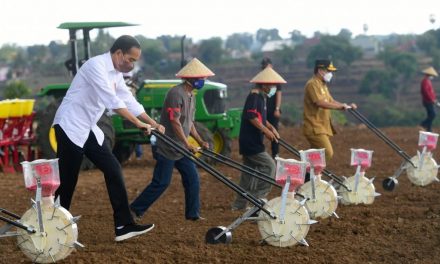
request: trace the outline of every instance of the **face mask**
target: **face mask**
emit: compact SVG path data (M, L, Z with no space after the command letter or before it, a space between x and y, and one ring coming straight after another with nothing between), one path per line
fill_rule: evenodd
M276 86L272 86L270 89L269 93L267 95L268 99L269 98L275 95L277 89Z
M325 82L329 83L331 80L333 76L334 75L330 72L328 72L324 74L323 78Z
M429 79L432 80L434 79L434 76L429 76Z
M199 89L203 88L205 81L204 79L197 79L193 81L189 81L189 82L193 88L198 89L196 90L201 90Z

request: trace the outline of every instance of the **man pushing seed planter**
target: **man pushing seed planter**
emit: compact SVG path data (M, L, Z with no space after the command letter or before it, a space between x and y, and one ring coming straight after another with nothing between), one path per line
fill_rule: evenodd
M188 140L189 134L196 140L198 144L204 148L209 148L209 144L201 138L194 125L195 107L195 97L193 91L202 89L206 78L215 74L203 64L198 59L194 58L183 68L175 76L182 78L182 83L174 87L167 93L161 115L161 123L166 129L165 134L178 144L192 152L196 152L195 147L191 145ZM205 219L200 216L200 207L199 192L200 186L198 173L194 163L191 159L178 152L171 146L167 144L159 138L157 144L153 150L153 155L157 162L154 169L152 181L136 199L132 203L130 207L132 211L137 217L141 217L160 196L170 184L174 166L180 172L182 179L182 183L185 190L185 219L195 221Z
M246 99L242 114L242 118L239 139L239 150L241 155L243 155L243 164L257 170L273 178L275 173L275 163L271 156L265 151L265 147L263 143L264 136L271 141L277 141L280 137L277 131L267 120L266 99L276 94L276 85L286 83L284 79L270 67L267 67L256 75L250 82L255 84ZM265 198L271 189L271 184L257 179L244 172L240 179L240 186L259 199ZM236 199L233 204L231 209L236 210L245 209L247 202L242 196L237 195Z
M333 76L333 73L338 69L332 65L331 60L315 60L314 75L306 84L304 94L304 112L303 116L304 120L303 129L303 133L312 148L317 149L324 148L327 162L333 157L333 148L330 141L330 137L336 134L331 121L331 109L344 110L351 108L355 109L357 108L356 104L352 103L350 105L336 101L331 95L327 86L330 82Z

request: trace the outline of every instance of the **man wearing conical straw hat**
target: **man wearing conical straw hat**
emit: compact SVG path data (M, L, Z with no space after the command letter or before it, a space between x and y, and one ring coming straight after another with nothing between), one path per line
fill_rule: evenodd
M421 86L422 103L426 110L427 114L426 119L422 121L420 125L427 131L432 131L432 123L436 115L434 106L439 103L436 98L436 94L431 81L433 78L438 76L436 70L432 67L428 67L422 71L424 78L422 79Z
M202 147L208 148L209 144L202 139L196 130L194 125L195 111L195 99L192 91L202 89L206 78L215 74L202 63L198 59L194 58L175 75L182 79L182 83L170 89L167 94L165 100L162 110L160 123L165 127L165 135L171 137L174 141L195 153L194 147L190 145L188 138L190 134ZM185 219L194 221L204 219L200 217L199 182L199 176L193 161L179 153L158 138L156 144L153 149L153 155L157 162L153 174L153 178L151 182L145 189L133 202L130 207L132 211L137 217L141 217L148 209L161 195L166 190L170 183L174 166L180 172L185 193Z
M267 98L275 95L277 89L275 85L287 83L272 67L267 67L256 75L250 82L255 84L246 99L242 114L241 125L239 137L239 151L243 158L244 165L248 166L274 178L275 174L275 163L271 156L266 152L263 142L264 136L271 141L277 141L279 135L277 131L267 120L267 115L266 102ZM260 199L265 198L272 188L269 183L259 180L248 174L242 172L239 185L249 193ZM232 210L241 210L246 208L247 202L241 195L237 195L236 199L232 205Z

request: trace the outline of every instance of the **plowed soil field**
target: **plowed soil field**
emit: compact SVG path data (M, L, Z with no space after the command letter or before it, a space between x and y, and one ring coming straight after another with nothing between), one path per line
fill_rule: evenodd
M234 231L231 244L205 245L205 233L212 227L229 225L242 213L229 210L235 193L200 168L201 184L202 215L207 220L195 222L184 220L184 199L180 175L176 172L170 187L142 219L142 223L153 223L157 226L148 234L119 243L114 242L112 212L101 172L97 170L81 172L70 212L75 216L83 215L78 224L79 232L79 241L85 245L84 249L74 252L61 263L440 263L440 183L433 183L423 188L412 185L404 172L399 179L399 184L393 192L387 192L382 187L382 180L392 175L404 160L368 129L360 127L342 127L332 140L336 154L327 168L339 175L352 176L356 169L349 166L350 148L361 148L374 150L372 167L367 171L367 178L375 177L376 192L382 193L371 205L339 205L336 211L340 218L327 218L312 226L306 238L309 247L299 245L283 248L260 244L261 237L256 224L245 222ZM32 194L24 188L23 176L19 173L14 175L0 174L0 206L21 215L29 208ZM141 160L132 160L123 167L130 202L150 182L154 164L148 146L145 146L145 154ZM412 157L417 153L418 128L385 128L384 132ZM26 263L30 262L17 247L15 238L2 238L0 242L0 263ZM308 145L297 127L281 127L281 136L298 149L307 149ZM240 172L222 165L215 165L217 169L232 180L238 182ZM234 159L241 160L235 140L232 154ZM280 190L273 187L270 198L280 196ZM282 148L281 157L294 157ZM439 150L435 150L434 158L438 158Z

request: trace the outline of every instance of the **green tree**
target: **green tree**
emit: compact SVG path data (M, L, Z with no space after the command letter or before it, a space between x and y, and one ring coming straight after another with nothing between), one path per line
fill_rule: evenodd
M297 43L302 43L306 38L306 36L302 35L301 31L294 29L296 30L292 30L289 34L291 35L291 40Z
M149 65L153 65L158 66L165 57L166 50L162 41L158 39L153 39L147 38L139 35L135 37L140 41L142 51L142 57L144 62Z
M214 37L209 39L201 41L200 45L198 49L198 52L203 63L210 64L215 64L220 62L224 53L224 51L222 48L222 39L219 37Z
M5 44L1 46L0 51L0 63L10 64L11 63L14 61L18 53L23 52L23 49L14 44Z
M398 103L400 103L401 94L409 89L408 85L417 72L418 66L416 57L412 53L402 52L395 51L388 47L384 52L380 53L378 57L382 59L387 67L386 69L389 73L394 79L396 84L393 88L394 99Z
M268 41L275 40L279 40L283 39L279 36L279 32L278 29L272 28L274 29L258 29L256 34L256 38L262 45Z
M48 60L49 51L48 47L44 45L35 45L27 47L27 49L28 59L32 62L37 63L41 63L46 62L47 58Z
M392 72L384 70L372 69L367 72L362 81L359 89L359 93L368 95L373 94L383 94L386 98L391 99L393 95L393 87L396 87L397 85L395 82Z
M225 45L226 49L243 51L248 50L250 49L253 42L253 38L252 34L248 33L235 33L227 37Z
M331 59L336 66L342 62L349 66L353 62L358 59L362 58L362 52L360 48L352 46L350 42L347 38L340 36L323 35L320 40L320 43L312 47L306 59L308 67L312 68L316 59Z
M342 28L338 34L338 36L343 38L349 40L352 38L352 32L350 30L343 28L343 30Z
M380 94L370 94L366 99L362 107L362 112L368 113L367 117L371 122L377 126L381 127L388 126L402 126L417 125L420 121L424 113L419 112L412 109L408 109L405 105L393 104L389 102L391 101Z
M167 52L180 52L181 50L181 40L183 36L177 36L163 35L156 38L159 40L163 43L163 47L165 48ZM185 44L189 44L191 43L191 39L185 39Z
M438 30L430 30L421 35L418 36L416 42L418 47L426 53L427 55L432 57L433 61L433 66L436 68L440 68L440 29L436 29Z
M90 54L91 57L95 55L104 53L108 51L109 51L115 40L110 34L103 29L99 29L97 37L92 41L91 46L91 53L93 54Z
M32 92L30 88L27 86L25 82L18 80L13 80L8 82L3 92L3 97L7 99L22 98L24 98L30 96Z

